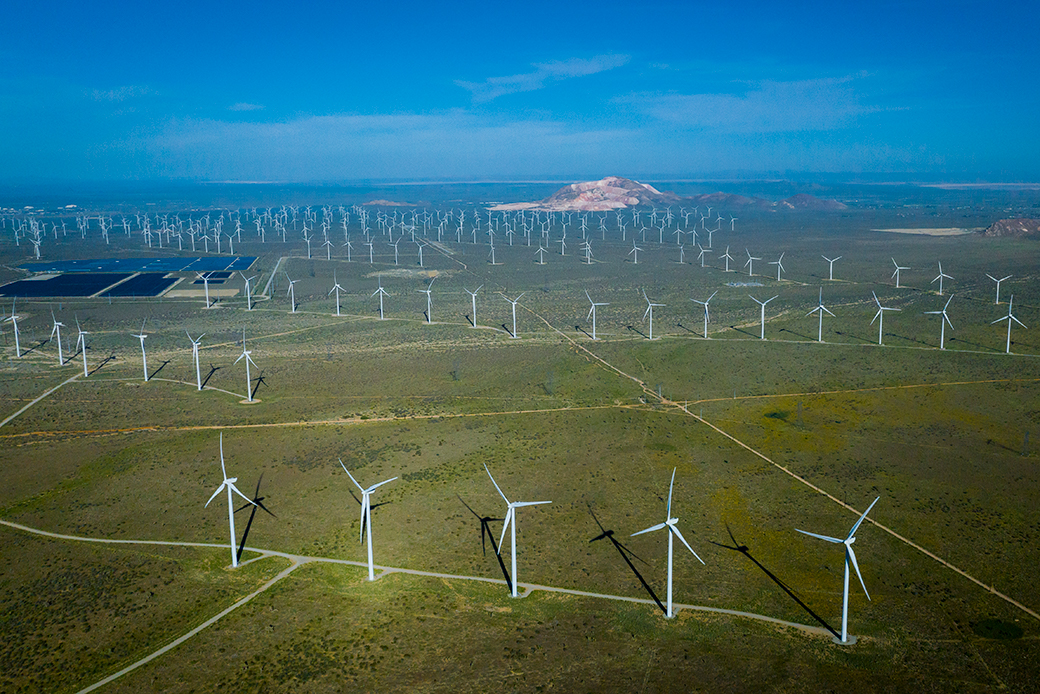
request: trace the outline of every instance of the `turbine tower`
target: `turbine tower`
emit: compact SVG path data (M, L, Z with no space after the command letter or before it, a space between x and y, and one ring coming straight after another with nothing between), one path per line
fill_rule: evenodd
M591 316L592 322L592 339L597 340L596 331L596 308L599 306L606 306L610 304L606 302L594 302L586 289L585 292L591 304L589 313L586 319L587 321Z
M940 349L944 350L945 334L945 328L946 324L949 324L952 331L954 329L951 322L948 317L946 310L952 300L953 295L951 295L941 311L929 311L924 313L928 315L941 315L941 332Z
M379 284L378 288L371 296L379 295L379 310L380 320L384 319L383 297L390 295L381 287L381 274L378 278Z
M196 371L197 381L197 390L202 391L202 385L199 354L199 347L201 340L205 333L201 334L197 339L191 337L190 333L185 332L192 344L193 359Z
M512 300L508 299L505 295L501 295L505 300L511 304L512 310L512 324L513 328L512 331L511 338L517 338L516 329L516 306L519 299L527 292L523 292L514 299Z
M511 569L510 580L512 597L517 597L517 590L516 537L517 522L515 509L522 507L547 504L553 503L549 501L519 502L510 502L494 479L485 463L485 469L497 491L507 504L507 511L504 521L503 529L497 549L500 555L506 532L511 528Z
M1011 275L998 279L991 275L987 273L985 275L996 283L996 293L995 304L999 304L999 300L1000 286L1001 282L1011 278Z
M894 277L896 281L896 288L900 288L900 270L908 270L913 268L899 266L892 257L892 261L895 267L892 277Z
M138 338L140 342L142 354L144 382L148 382L149 378L147 366L147 361L144 341L148 335L144 331L145 322L143 320L141 332L140 334L134 334L133 336Z
M870 597L865 585L852 546L856 539L855 533L880 497L877 497L855 523L844 540L796 529L800 533L821 539L828 542L844 545L845 553L844 585L843 592L842 625L840 641L843 645L848 643L847 626L849 594L849 567L850 563L855 570L865 594L870 601Z
M703 565L703 561L696 553L682 535L676 526L678 519L671 516L672 499L676 469L673 468L666 511L666 521L632 534L634 536L667 528L668 534L667 592L667 599L666 618L674 617L672 606L673 587L673 536L678 538L683 544Z
M1006 320L1008 321L1007 341L1006 348L1006 353L1010 355L1010 341L1012 321L1018 324L1024 328L1028 328L1018 318L1013 315L1012 311L1013 299L1013 294L1009 301L1008 315L991 322L993 324Z
M778 294L765 301L761 301L751 295L747 295L760 305L761 310L761 314L760 335L760 339L764 340L764 318L765 306L770 302L776 298L778 298Z
M725 261L725 272L730 272L729 266L729 262L733 260L732 256L729 253L729 246L726 246L726 252L721 256Z
M708 340L708 324L710 320L708 305L711 299L717 294L717 290L704 301L702 301L695 299L690 299L695 303L699 304L703 306L703 337Z
M416 290L420 293L425 293L427 296L427 310L426 314L427 318L427 324L432 324L432 285L436 278L435 276L430 282L427 288L422 290Z
M88 371L85 336L91 333L82 330L77 317L76 319L78 334L76 346L76 350L81 350L82 356L84 378L88 377Z
M649 315L649 339L653 341L653 332L652 328L653 322L653 307L662 307L667 306L664 304L654 303L649 300L646 294L645 290L643 290L643 296L647 303L647 309L644 314L643 319L645 320Z
M250 369L250 364L256 366L251 357L251 350L246 350L245 329L243 327L243 351L239 357L234 363L235 364L244 359L245 359L247 390L247 401L253 402Z
M368 581L375 581L374 572L371 521L371 507L370 496L373 491L382 486L397 479L397 476L366 488L362 487L351 474L340 459L341 466L362 493L361 524L359 531L359 542L363 541L367 535Z
M761 260L761 258L751 256L751 255L747 248L745 250L748 258L744 266L748 268L748 273L749 277L753 275L753 260Z
M13 302L12 307L12 314L5 320L12 323L16 349L16 357L20 358L21 355L20 350L19 334L17 322L21 317L15 314L15 305Z
M243 273L239 272L240 276L242 276L245 282L245 288L247 303L247 310L250 311L252 310L252 306L250 284L252 280L256 278L256 276L248 278Z
M340 316L340 291L345 291L338 282L335 271L334 272L334 286L330 291L327 296L335 292L336 296L336 316Z
M829 278L828 276L829 281L833 281L833 264L838 260L842 258L842 256L838 256L833 259L828 258L825 256L820 256L829 263Z
M785 269L782 264L782 260L786 252L782 252L778 260L779 261L771 261L767 264L773 264L777 266L777 281L779 282L781 279L781 272Z
M53 324L51 337L57 336L58 348L58 365L60 366L64 364L60 332L60 328L65 326L63 323L57 321L52 311L52 318Z
M471 326L475 328L477 327L476 316L476 296L477 292L479 292L483 285L479 285L477 289L471 292L464 287L464 291L471 296L472 303Z
M294 284L300 280L293 280L289 277L287 273L284 273L289 281L289 286L286 294L290 297L291 305L291 313L296 313L296 305L294 291Z
M238 477L228 479L224 462L222 443L222 431L220 437L220 457L223 479L221 485L217 488L204 507L208 507L209 503L213 501L223 489L227 489L228 510L232 564L233 568L238 566L238 557L234 519L234 510L232 493L236 493L252 505L256 505L252 500L247 497L234 486Z
M930 282L933 283L939 281L939 295L942 296L943 294L943 279L955 279L950 276L945 274L942 269L941 261L938 262L939 271L939 275Z
M884 311L900 311L901 309L887 307L883 307L877 297L876 293L872 292L873 296L878 307L878 311L874 318L872 319L871 324L873 324L874 320L878 320L879 324L879 337L878 344L882 345L883 327L883 319Z
M822 288L821 286L819 297L819 305L808 313L805 316L809 316L819 311L818 342L822 342L822 325L823 315L825 312L833 317L834 315L831 311L824 306L822 302Z

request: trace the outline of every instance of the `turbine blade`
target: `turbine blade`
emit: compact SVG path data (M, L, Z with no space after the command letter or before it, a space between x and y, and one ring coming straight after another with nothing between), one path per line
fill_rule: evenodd
M514 508L521 507L538 505L551 504L551 501L535 501L531 502L514 502L512 505Z
M629 536L633 536L640 535L646 533L655 531L667 527L667 523L660 523L645 529L632 534Z
M695 557L703 564L705 563L697 554L692 548L675 525L670 525L669 528Z
M341 466L348 475L354 484L361 490L363 494L367 493L365 489L361 487L359 483L356 480L346 468L341 459L339 459Z
M249 498L245 495L239 490L237 488L234 484L229 482L228 486L233 492L237 494L251 505L256 505L253 500Z
M501 553L502 544L510 523L513 518L514 510L512 506L510 506L507 511L502 531L498 545L498 553ZM516 551L514 547L512 551Z
M830 542L840 544L844 543L840 539L809 532L801 530L796 528L796 531L810 536Z
M209 503L222 491L225 486L223 482L216 490L206 503L204 507L208 507Z
M674 479L676 472L677 468L673 468L673 472L670 483L668 500L667 503L666 518L671 518L671 510L672 498L674 486Z
M846 550L853 567L854 568L865 593L869 600L871 600L862 577L855 554L850 544L846 544Z
M496 489L500 495L506 502L508 504L510 503L508 499L504 494L494 479L485 463L484 465L488 475Z
M371 486L365 491L369 493L382 486L399 478L395 477L390 479L389 479Z
M881 497L879 495L868 507L863 513L852 527L848 535L847 539L851 539L854 535L856 531L860 526L870 511L878 501Z
M363 542L364 532L366 521L369 514L370 505L369 496L364 493L361 506L361 512L359 528L359 543Z

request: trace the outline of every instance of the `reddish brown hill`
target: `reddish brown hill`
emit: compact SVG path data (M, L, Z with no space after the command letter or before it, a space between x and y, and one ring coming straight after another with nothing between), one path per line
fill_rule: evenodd
M1011 218L997 221L984 232L984 236L999 237L1040 237L1040 220L1028 218Z

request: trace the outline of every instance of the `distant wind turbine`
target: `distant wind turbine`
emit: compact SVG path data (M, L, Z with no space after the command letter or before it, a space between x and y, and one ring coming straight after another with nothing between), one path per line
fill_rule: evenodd
M929 311L924 313L928 315L937 315L941 316L940 323L941 321L941 331L940 350L944 349L945 335L945 325L949 324L952 330L954 329L951 322L948 317L946 311L954 295L951 295L941 311Z
M516 502L510 502L494 479L485 463L485 469L497 491L507 504L507 511L504 521L503 529L497 549L500 555L502 546L507 530L512 529L511 538L511 569L510 580L512 597L517 597L517 568L516 557L517 553L516 536L517 520L515 510L521 507L548 504L552 501Z

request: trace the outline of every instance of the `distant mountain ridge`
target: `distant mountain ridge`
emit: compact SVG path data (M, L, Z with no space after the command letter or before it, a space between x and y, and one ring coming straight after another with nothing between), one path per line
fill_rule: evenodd
M1023 237L1030 238L1040 237L1040 220L1028 218L1013 218L1007 219L999 220L985 230L984 235L992 237L1012 237L1019 238Z
M579 182L563 187L547 198L534 202L501 204L494 206L491 210L584 211L604 211L622 209L641 205L664 206L681 204L706 205L730 208L773 210L799 210L832 211L847 209L846 205L834 200L825 200L806 194L798 194L777 202L760 198L720 192L683 197L671 192L663 192L650 185L616 176L609 176L597 181Z

